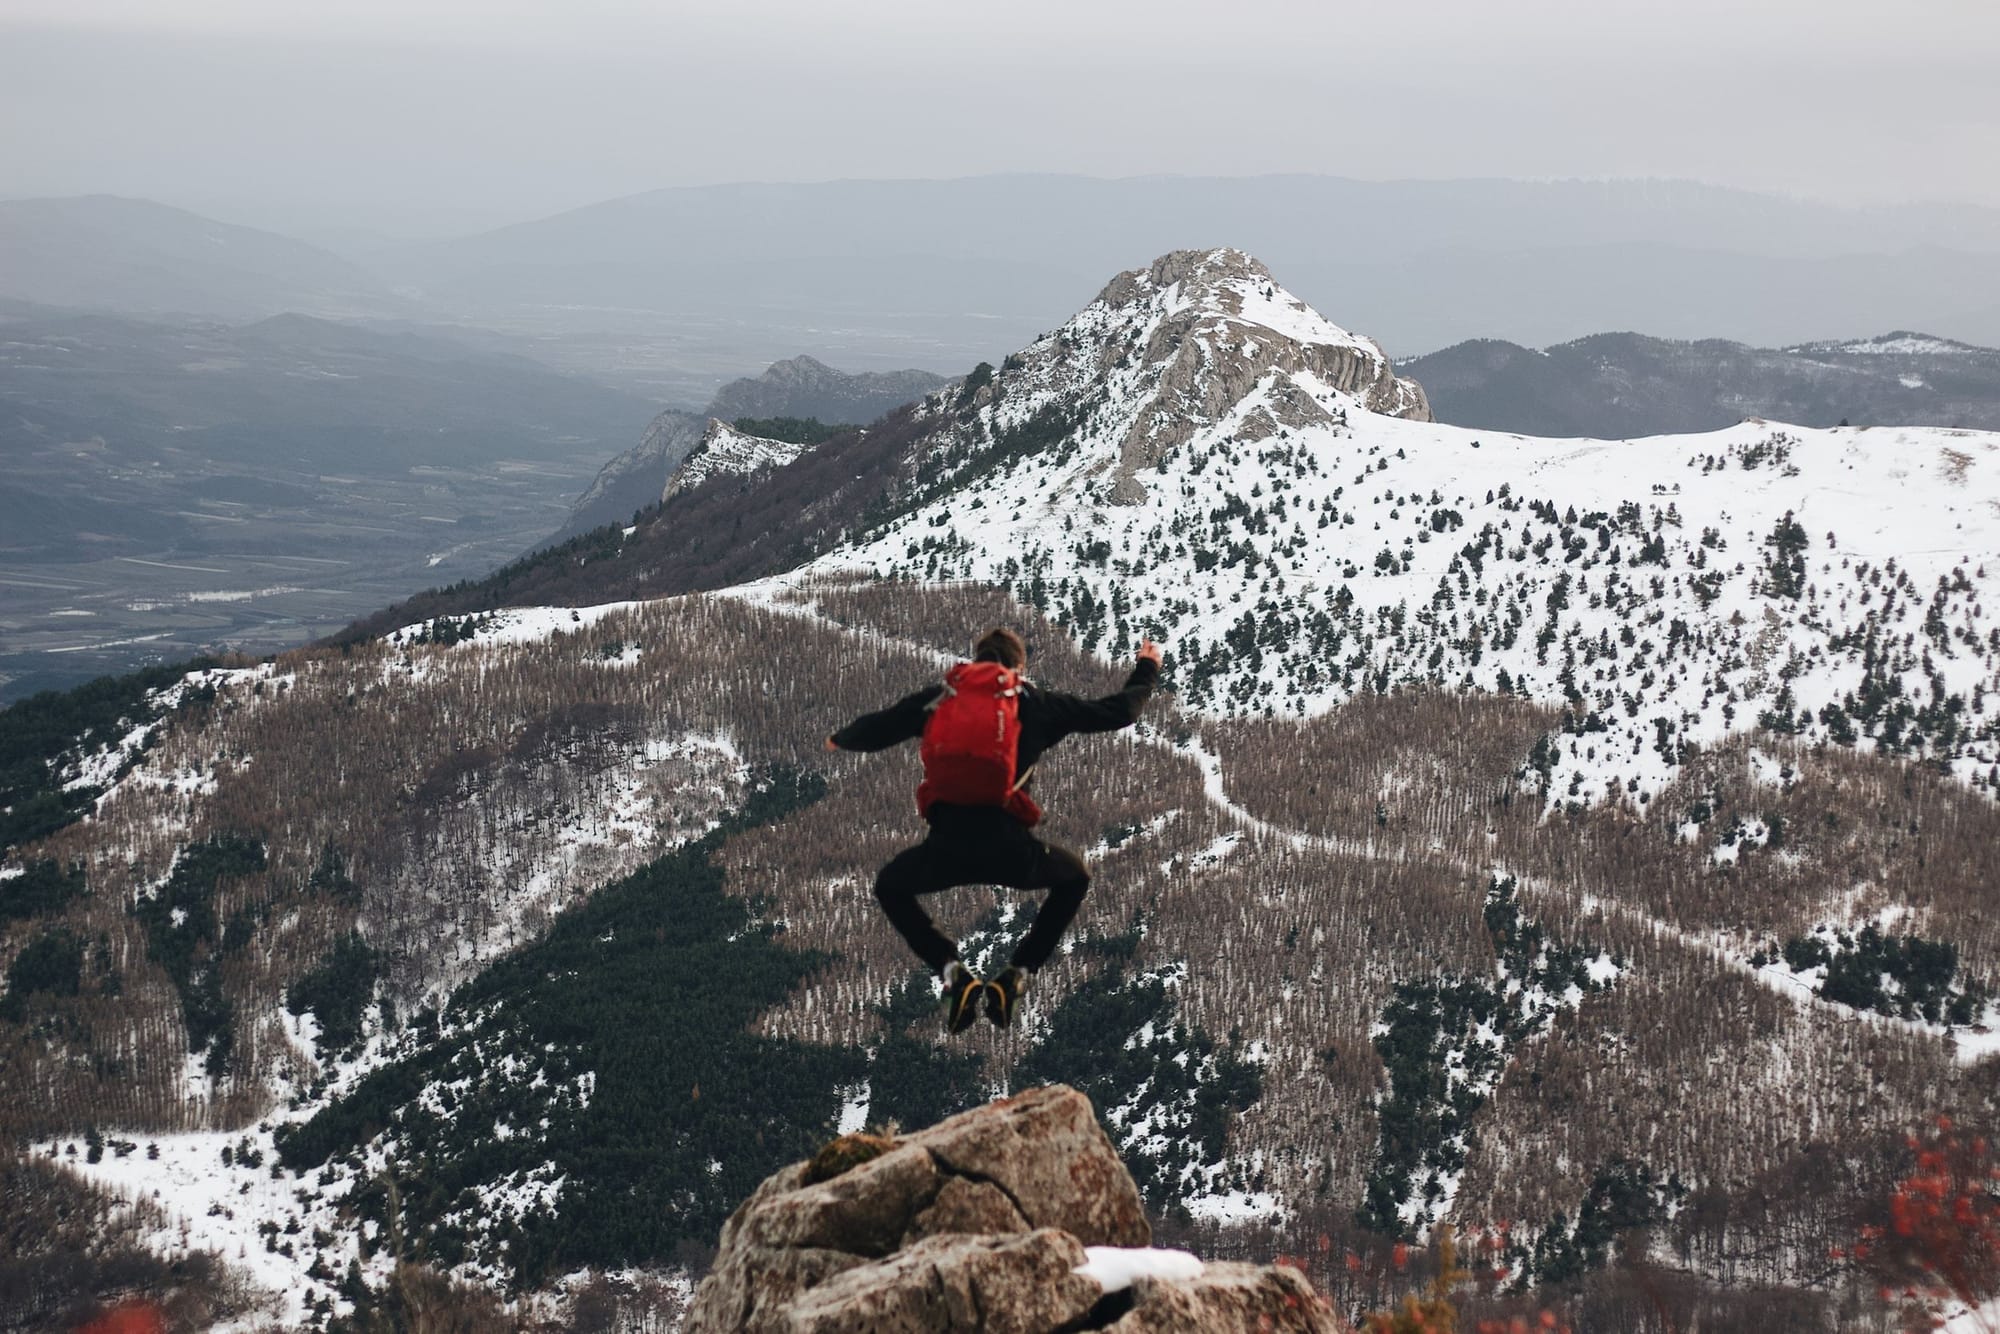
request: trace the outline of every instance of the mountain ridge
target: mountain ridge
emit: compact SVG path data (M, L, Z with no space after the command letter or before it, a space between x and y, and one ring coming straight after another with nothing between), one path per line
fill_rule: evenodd
M892 372L840 372L809 356L801 355L774 363L757 377L742 377L722 387L702 414L669 407L657 415L634 447L609 460L572 507L569 517L549 542L558 544L660 503L684 462L700 446L714 419L730 422L745 418L815 419L830 425L869 422L951 381L946 377L914 369Z
M1941 426L1988 430L2000 428L2000 351L1901 330L1871 338L1815 341L1779 349L1756 348L1723 339L1679 341L1631 333L1600 333L1538 350L1496 339L1474 340L1397 363L1400 368L1431 383L1442 417L1458 425L1552 437L1583 436L1614 438L1714 430L1754 416L1812 426Z
M153 201L106 195L0 201L0 288L7 296L59 307L97 308L136 314L192 314L254 320L293 309L333 316L394 313L405 305L378 276L333 253L275 233L221 222Z
M1144 631L1180 642L1181 686L1197 707L1309 713L1390 683L1527 693L1567 709L1570 741L1551 745L1543 775L1549 799L1609 795L1610 777L1592 762L1599 733L1630 758L1616 785L1630 796L1655 790L1689 740L1720 741L1744 713L1798 734L1928 754L1981 784L2000 760L2000 723L1973 706L2000 687L2000 654L1979 593L1992 571L1977 556L2000 545L1995 437L1953 432L1794 429L1750 420L1718 433L1626 442L1540 440L1430 424L1422 389L1397 379L1381 349L1310 312L1241 251L1177 252L1117 278L1073 320L1005 360L989 379L938 393L862 437L838 437L748 484L691 489L596 555L595 573L551 566L575 596L649 596L775 574L810 557L806 570L993 583L1071 626L1089 649L1127 650ZM1903 550L1886 603L1860 596L1853 579L1881 581L1886 553ZM1933 500L1954 516L1954 545L1933 549ZM480 600L473 591L414 605L433 615ZM1927 626L1928 649L1897 642L1915 617ZM754 514L753 539L717 543L715 523L739 534ZM541 596L550 586L527 581L514 596Z

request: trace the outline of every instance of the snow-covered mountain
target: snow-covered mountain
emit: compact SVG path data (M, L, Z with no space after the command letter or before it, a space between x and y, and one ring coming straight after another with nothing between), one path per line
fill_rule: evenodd
M5 815L37 819L0 868L2 1106L21 1139L135 1203L131 1230L148 1245L254 1249L283 1321L313 1325L400 1298L397 1256L535 1301L637 1265L665 1292L747 1189L835 1127L924 1122L1001 1089L1060 1079L1088 1090L1164 1230L1214 1228L1204 1250L1296 1254L1349 1311L1395 1296L1392 1239L1487 1228L1506 1279L1608 1310L1671 1287L1724 1327L1750 1324L1770 1290L1828 1329L1875 1285L1827 1253L1848 1239L1849 1204L1892 1180L1903 1134L1936 1114L1991 1119L1996 1088L1995 630L1985 609L2000 530L2000 440L1944 430L1807 431L1766 423L1639 441L1538 440L1439 426L1376 346L1305 309L1245 254L1205 250L1119 276L1071 323L873 427L798 450L711 426L725 485L690 485L603 547L565 549L346 645L48 705L46 773L9 769ZM928 988L868 894L873 871L916 832L913 755L826 756L820 737L932 676L971 630L1005 619L1026 628L1038 676L1067 689L1110 689L1142 634L1167 643L1170 684L1137 730L1069 743L1038 772L1052 837L1085 850L1096 874L1069 951L1039 977L1021 1030L939 1043ZM997 958L1021 923L1020 899L972 889L936 902L975 965ZM1669 1281L1605 1267L1612 1233ZM525 589L576 604L490 610Z
M1755 420L1713 433L1622 441L1544 440L1432 424L1419 387L1395 378L1378 349L1302 307L1247 255L1185 251L1122 277L1076 319L1014 357L966 402L929 400L942 424L903 465L904 513L821 557L810 569L998 584L1072 628L1087 648L1122 656L1147 634L1173 644L1182 701L1215 713L1319 713L1361 692L1419 685L1527 696L1565 709L1565 735L1535 759L1556 798L1652 798L1690 744L1712 744L1752 726L1936 761L1975 782L1992 784L2000 755L2000 623L1989 612L2000 571L2000 435L1936 429L1806 430Z

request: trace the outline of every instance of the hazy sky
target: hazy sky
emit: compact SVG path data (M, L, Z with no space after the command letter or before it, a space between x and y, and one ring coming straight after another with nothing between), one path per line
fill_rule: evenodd
M0 0L0 197L106 192L154 197L239 221L299 232L363 228L413 235L476 229L661 186L751 180L958 176L1015 170L1112 175L1313 172L1369 178L1670 176L1855 203L1953 199L2000 206L2000 4L1992 0L1377 0L1364 6L1336 0L1024 0L978 5L922 0Z

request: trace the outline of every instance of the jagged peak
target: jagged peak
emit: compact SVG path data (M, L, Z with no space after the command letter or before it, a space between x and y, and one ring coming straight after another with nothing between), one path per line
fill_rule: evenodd
M829 376L842 374L808 354L800 354L793 357L773 362L764 373L766 377L793 375Z
M1148 266L1119 274L1100 292L1097 303L1110 312L1142 312L1186 319L1208 317L1267 331L1270 335L1299 344L1347 349L1387 364L1387 356L1375 341L1346 330L1282 287L1264 264L1249 253L1230 247L1173 251L1159 257Z
M1113 306L1126 305L1150 292L1181 286L1217 289L1228 283L1245 280L1271 282L1272 276L1264 264L1246 252L1230 247L1168 251L1144 267L1120 273L1107 284L1097 299Z
M1354 411L1430 421L1429 403L1417 382L1399 378L1380 345L1338 327L1278 285L1266 266L1242 250L1223 248L1173 251L1114 278L1093 302L1058 329L1006 359L997 374L933 396L928 409L953 421L945 433L967 432L959 446L977 454L973 441L1049 421L1091 416L1091 429L1064 434L1064 451L1113 451L1111 496L1119 503L1137 503L1145 490L1141 475L1199 436L1217 431L1252 440L1307 426L1342 425Z

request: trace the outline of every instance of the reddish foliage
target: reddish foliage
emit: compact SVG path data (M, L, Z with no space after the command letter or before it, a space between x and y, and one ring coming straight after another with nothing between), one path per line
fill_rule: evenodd
M1940 1117L1930 1134L1908 1141L1917 1155L1913 1170L1897 1184L1888 1199L1884 1219L1861 1226L1858 1241L1844 1252L1868 1267L1880 1279L1883 1300L1903 1303L1909 1329L1935 1328L1943 1306L1957 1301L1974 1310L2000 1293L2000 1168L1985 1137L1961 1138L1949 1117Z
M1562 1321L1553 1313L1545 1310L1539 1313L1532 1323L1527 1317L1515 1317L1507 1321L1493 1320L1481 1321L1476 1328L1477 1334L1573 1334L1572 1327Z
M75 1334L165 1334L166 1325L159 1308L146 1301L133 1301L121 1305L76 1330Z

